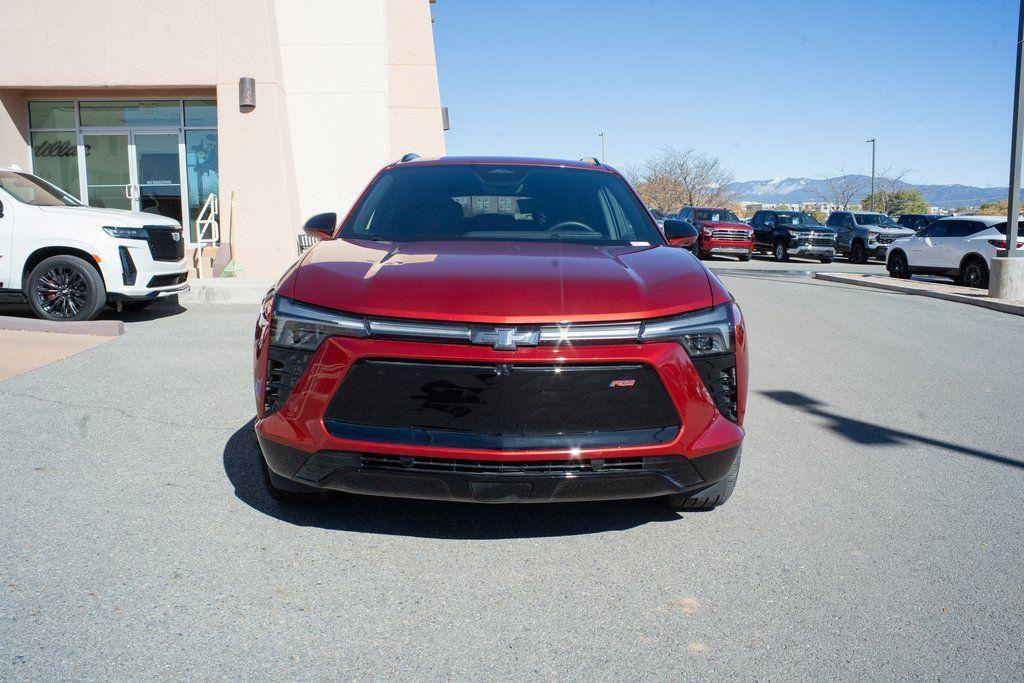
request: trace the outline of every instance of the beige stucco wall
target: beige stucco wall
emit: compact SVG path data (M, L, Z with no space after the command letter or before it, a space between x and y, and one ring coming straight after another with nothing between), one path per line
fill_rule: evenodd
M376 169L409 150L433 156L445 151L428 0L140 0L128 4L121 0L34 0L30 2L3 2L4 37L0 48L0 165L29 165L25 98L56 95L69 97L126 94L179 97L193 91L216 92L218 104L219 161L222 234L234 226L234 255L246 276L273 277L297 256L295 238L304 217L323 210L346 211ZM256 78L256 110L244 114L238 109L237 84L240 77Z

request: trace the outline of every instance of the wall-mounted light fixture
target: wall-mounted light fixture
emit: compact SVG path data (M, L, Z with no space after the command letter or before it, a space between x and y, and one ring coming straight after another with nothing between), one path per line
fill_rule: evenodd
M255 79L251 77L243 77L239 79L239 108L241 112L246 113L253 111L256 106L256 86Z
M442 112L441 110L442 117L443 131L450 131L450 124L448 107L442 107Z

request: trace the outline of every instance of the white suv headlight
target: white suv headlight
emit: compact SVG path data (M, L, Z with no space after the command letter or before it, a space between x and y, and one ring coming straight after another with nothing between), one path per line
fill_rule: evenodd
M109 235L116 238L125 239L148 239L150 235L148 229L144 227L127 227L105 226L102 229Z

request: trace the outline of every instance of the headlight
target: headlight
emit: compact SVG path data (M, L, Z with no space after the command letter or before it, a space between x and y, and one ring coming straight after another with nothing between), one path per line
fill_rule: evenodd
M312 351L317 349L325 338L332 336L368 337L367 323L361 318L342 314L299 303L287 297L279 296L275 298L270 334L270 345Z
M806 234L799 231L789 230L788 233L791 238L798 239L805 238Z
M644 323L640 336L641 341L670 340L678 341L687 351L690 356L700 356L733 351L734 327L731 302L707 309L660 321Z
M112 237L126 239L149 239L149 230L144 227L126 227L104 226L102 229Z
M878 237L878 233L874 232L868 232L867 235L867 239L870 241L874 240Z

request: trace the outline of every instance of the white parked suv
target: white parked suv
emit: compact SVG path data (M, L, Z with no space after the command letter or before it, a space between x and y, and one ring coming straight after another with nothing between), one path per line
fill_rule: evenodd
M128 308L141 308L158 298L188 290L184 243L181 225L175 220L154 214L88 207L47 181L19 170L0 169L0 298L5 301L28 302L39 317L57 321L80 321L95 318L107 303Z
M998 250L1006 248L1007 226L1005 218L993 216L960 216L939 219L912 236L895 240L888 248L886 257L887 269L890 275L897 278L908 278L913 274L931 274L951 277L956 283L971 287L984 288L988 286L989 274L992 259ZM1018 245L1024 244L1024 237L1018 236Z

